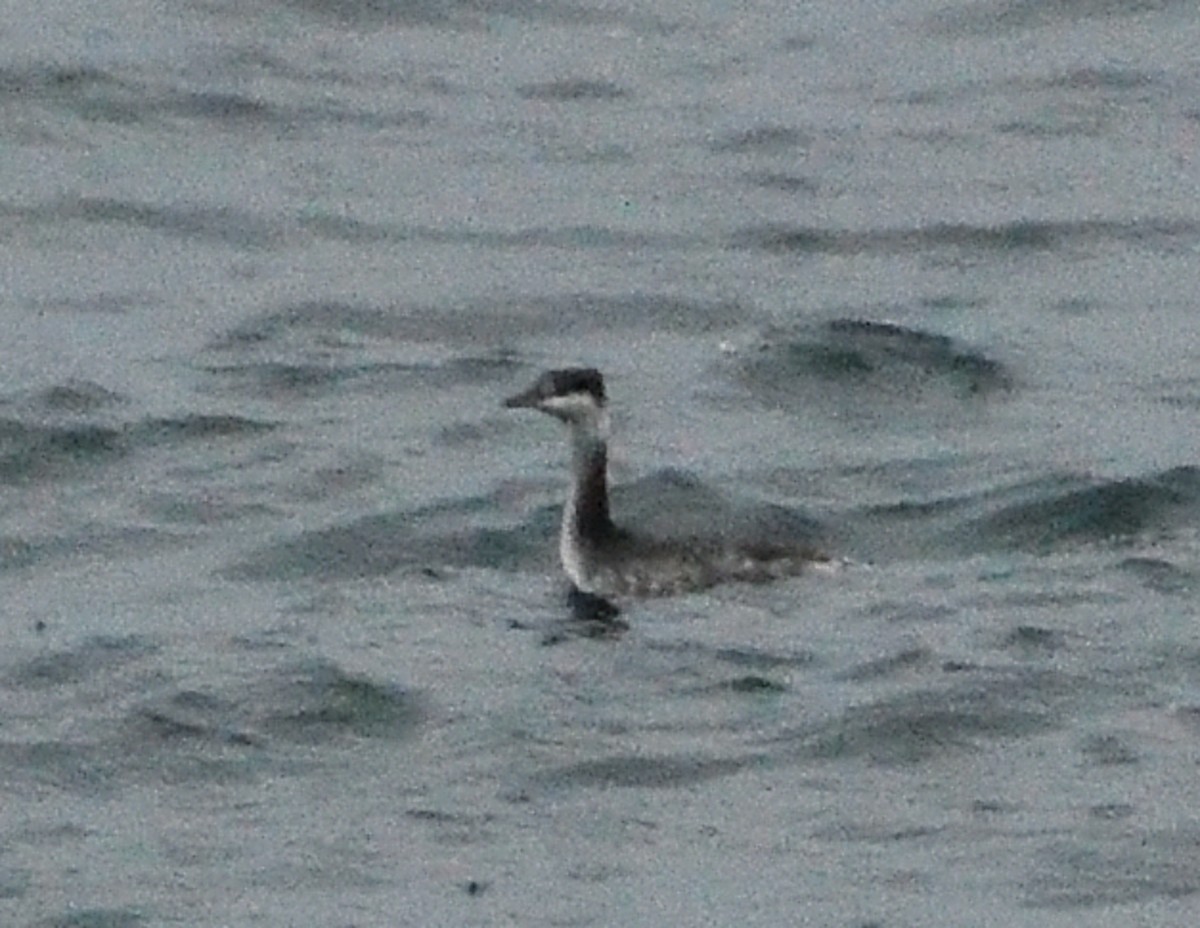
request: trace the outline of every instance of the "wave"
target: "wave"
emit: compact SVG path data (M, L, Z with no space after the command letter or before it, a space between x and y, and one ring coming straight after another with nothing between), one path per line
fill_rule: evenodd
M816 326L766 332L761 344L737 362L737 375L759 398L785 408L808 409L815 401L837 405L840 414L871 417L886 408L889 415L899 403L912 410L939 399L961 401L981 398L1010 390L1015 383L1005 364L976 350L962 347L951 338L891 323L860 319L839 319Z
M844 515L845 530L860 555L876 559L959 556L1018 551L1041 554L1086 544L1125 546L1140 540L1153 540L1192 526L1200 519L1200 467L1183 466L1140 477L1099 480L1072 474L1052 474L1038 479L957 496L904 501ZM1127 562L1128 570L1144 576L1147 583L1176 587L1188 581L1175 576L1169 564L1156 567L1137 559Z
M0 418L0 484L21 484L79 476L97 467L110 464L140 450L161 445L254 435L273 429L273 424L233 415L192 414L178 417L153 417L126 424L106 425L92 423L46 424L11 418ZM66 397L71 404L80 398L73 389L60 396L54 389L46 395L56 403ZM85 396L82 401L87 405L93 402Z
M1115 542L1141 536L1160 535L1181 527L1195 524L1200 515L1200 468L1186 465L1147 476L1105 481L1050 493L1034 499L1007 504L988 514L970 521L962 530L962 537L986 549L1022 549L1040 551L1081 542Z

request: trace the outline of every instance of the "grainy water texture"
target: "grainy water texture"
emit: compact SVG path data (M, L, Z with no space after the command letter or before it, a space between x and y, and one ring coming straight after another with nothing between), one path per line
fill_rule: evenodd
M1196 0L821 0L747 3L515 0L52 0L3 4L0 46L0 925L27 928L514 926L1188 926L1200 924L1200 56ZM631 526L815 525L842 569L674 598L619 602L627 628L593 629L567 612L554 541L569 452L556 422L500 406L545 367L588 364L605 371L614 419L615 516Z

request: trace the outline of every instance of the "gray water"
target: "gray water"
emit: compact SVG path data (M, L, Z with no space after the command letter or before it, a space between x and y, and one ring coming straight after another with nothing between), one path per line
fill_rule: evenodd
M1200 23L1193 0L917 0L748 5L277 0L94 4L8 3L0 36L0 924L19 926L765 925L1194 926L1200 909L1200 637L1197 633L1200 374ZM551 421L500 409L501 398L564 362L604 369L614 410L617 515L632 523L765 512L778 524L817 526L843 570L622 606L627 629L597 636L567 614L552 536L565 481L563 438Z

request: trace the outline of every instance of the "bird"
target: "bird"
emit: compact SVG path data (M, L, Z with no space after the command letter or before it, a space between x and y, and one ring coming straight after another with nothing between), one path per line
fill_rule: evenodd
M830 564L830 557L810 544L766 538L669 537L641 534L616 524L611 517L608 472L609 413L604 378L596 368L574 367L544 371L530 387L504 400L506 408L539 410L567 425L571 451L571 487L563 509L559 539L560 563L571 585L570 602L580 612L617 614L610 598L668 596L702 590L724 582L764 582L799 573L811 564Z

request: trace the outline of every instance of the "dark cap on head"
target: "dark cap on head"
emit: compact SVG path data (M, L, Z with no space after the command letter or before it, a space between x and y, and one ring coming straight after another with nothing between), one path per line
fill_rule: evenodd
M588 393L594 398L597 404L603 406L606 402L604 382L601 373L593 368L566 368L544 372L529 389L506 400L505 407L536 407L544 400L554 397L561 397L581 393Z

